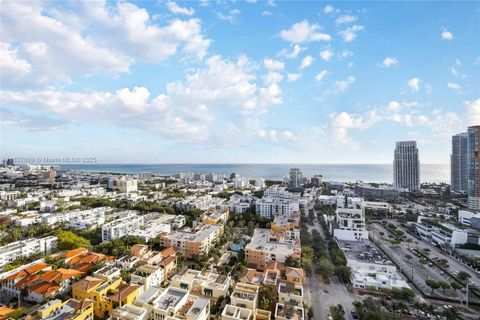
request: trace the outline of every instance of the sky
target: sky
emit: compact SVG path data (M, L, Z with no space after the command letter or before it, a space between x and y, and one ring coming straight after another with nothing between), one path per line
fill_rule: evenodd
M395 141L416 139L422 163L449 163L451 135L465 131L468 125L480 125L480 2L411 2L379 2L259 1L86 1L80 2L2 1L0 5L0 157L94 157L102 163L392 163Z

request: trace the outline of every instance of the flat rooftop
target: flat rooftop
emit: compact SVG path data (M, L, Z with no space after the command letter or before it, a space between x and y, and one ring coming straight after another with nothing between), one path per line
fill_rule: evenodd
M378 249L373 243L368 240L360 241L354 241L336 240L340 248L344 253L348 260L355 260L360 262L369 263L380 265L394 265L383 252Z
M164 291L154 302L155 307L156 307L162 310L166 310L171 307L175 308L184 297L188 295L188 291L171 287L170 287Z

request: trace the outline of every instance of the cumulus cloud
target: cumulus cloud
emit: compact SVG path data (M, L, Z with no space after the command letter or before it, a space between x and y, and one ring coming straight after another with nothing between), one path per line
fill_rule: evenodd
M441 38L445 40L449 40L447 41L453 40L453 33L449 31L445 28L444 28L441 33Z
M351 114L347 112L342 112L338 114L334 114L331 120L330 125L334 139L339 143L356 147L357 143L348 135L348 131L352 129L358 129L362 130L370 128L381 120L381 118L375 110L373 110L368 112L365 116Z
M283 56L287 58L293 59L297 57L301 52L307 49L306 47L302 47L297 44L295 44L292 49L291 51L285 48L281 50L278 54L279 56Z
M420 84L421 80L418 78L416 77L409 80L408 80L407 84L413 92L418 92L420 89Z
M309 66L313 63L314 60L313 57L309 56L307 56L303 58L301 64L299 68L302 69L303 69Z
M234 61L225 60L220 56L213 56L205 61L205 66L189 73L184 81L171 82L167 84L165 92L153 97L146 87L121 88L113 92L100 92L94 91L76 92L60 90L48 90L4 91L0 92L0 104L3 110L20 106L42 114L44 118L53 115L66 124L73 122L104 122L153 132L166 137L186 140L207 141L211 138L208 123L214 119L213 115L221 113L232 115L263 114L268 107L282 102L281 89L278 84L283 77L275 72L268 73L264 78L265 85L256 84L255 64L243 56Z
M261 129L256 132L259 137L268 139L274 142L287 141L289 141L294 140L295 136L293 132L289 130L278 131L276 130L271 129L267 130L263 129Z
M335 22L337 25L346 24L352 23L358 20L359 19L355 16L349 15L340 15L335 21Z
M233 9L228 12L229 13L216 12L216 15L218 19L227 21L231 23L233 23L236 16L237 15L241 12L237 9Z
M326 61L329 61L333 55L333 53L330 49L326 49L326 50L321 51L319 54L322 59Z
M461 88L460 84L453 82L448 82L447 85L448 88L453 90L457 91Z
M350 76L345 80L339 80L335 81L332 87L332 93L338 94L341 93L345 92L356 80L354 76Z
M2 75L2 79L10 79L10 81L16 81L28 75L31 71L32 67L30 63L26 60L19 58L17 54L17 49L6 43L0 43L0 61L1 59L0 68L0 74Z
M349 27L344 30L340 31L339 33L342 37L345 42L351 42L355 40L357 38L358 34L359 31L364 30L364 27L359 25L354 25L350 27Z
M326 75L327 75L328 71L326 70L322 70L322 71L318 73L315 77L315 80L320 82L320 80L321 82Z
M194 15L195 11L193 8L180 7L178 4L172 1L170 1L166 3L166 5L167 9L173 13L177 14L181 14L185 15L190 16Z
M324 13L327 14L332 13L334 11L334 7L330 5L326 5L323 10Z
M264 59L264 63L265 67L269 70L283 70L284 68L284 63L280 61L271 59Z
M304 43L316 41L330 41L331 37L329 34L317 32L321 27L317 24L311 24L306 20L293 24L288 30L282 30L279 35L281 39L293 43Z
M56 14L48 14L51 3L7 1L3 3L0 15L0 37L10 51L14 50L18 60L27 61L31 66L30 81L43 86L68 82L70 77L76 75L89 75L98 73L115 74L129 72L130 65L136 61L160 62L180 52L202 59L205 55L211 41L205 38L202 33L200 20L191 18L187 20L173 19L161 25L159 20L154 20L146 10L128 2L119 2L115 4L100 2L69 3L63 7L52 10ZM10 85L7 78L3 85Z
M464 105L466 109L467 117L467 125L473 126L474 125L479 125L480 123L480 98L479 98L473 101L466 101L465 100Z
M396 101L392 101L390 102L389 102L388 106L388 110L393 111L400 111L401 107L400 103Z
M301 77L301 74L297 73L288 73L287 76L287 81L289 82L293 82L297 80Z
M398 62L397 58L393 57L386 57L381 64L382 67L384 67L388 68L397 64Z

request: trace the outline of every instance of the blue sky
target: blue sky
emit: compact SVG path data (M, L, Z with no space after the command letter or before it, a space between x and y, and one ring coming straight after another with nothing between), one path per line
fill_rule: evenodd
M395 140L418 140L421 161L425 163L449 163L451 135L465 130L466 126L480 123L480 2L404 2L194 1L46 2L3 2L0 12L0 56L1 157L95 157L103 163L237 162L354 163L391 163Z

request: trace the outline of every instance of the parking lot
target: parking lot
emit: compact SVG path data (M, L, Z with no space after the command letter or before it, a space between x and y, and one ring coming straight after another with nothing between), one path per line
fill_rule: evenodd
M387 240L389 232L382 224L376 223L371 224L371 235L373 239L391 258L395 264L411 278L413 275L414 282L421 291L435 297L444 298L465 299L465 294L460 291L456 291L452 289L445 290L437 289L432 293L431 288L426 285L425 280L432 279L436 281L443 281L450 284L453 280L450 276L429 262L425 264L420 263L421 255L417 254L413 249L420 250L427 248L430 250L429 258L446 259L449 267L457 271L464 271L469 273L473 277L469 280L475 282L480 281L477 275L464 267L457 261L451 257L445 255L437 248L429 244L407 235L407 237L411 238L411 242L402 242L398 245L394 246ZM470 302L479 300L470 295ZM384 233L383 238L380 234L380 231ZM407 256L411 256L411 259L407 259Z

